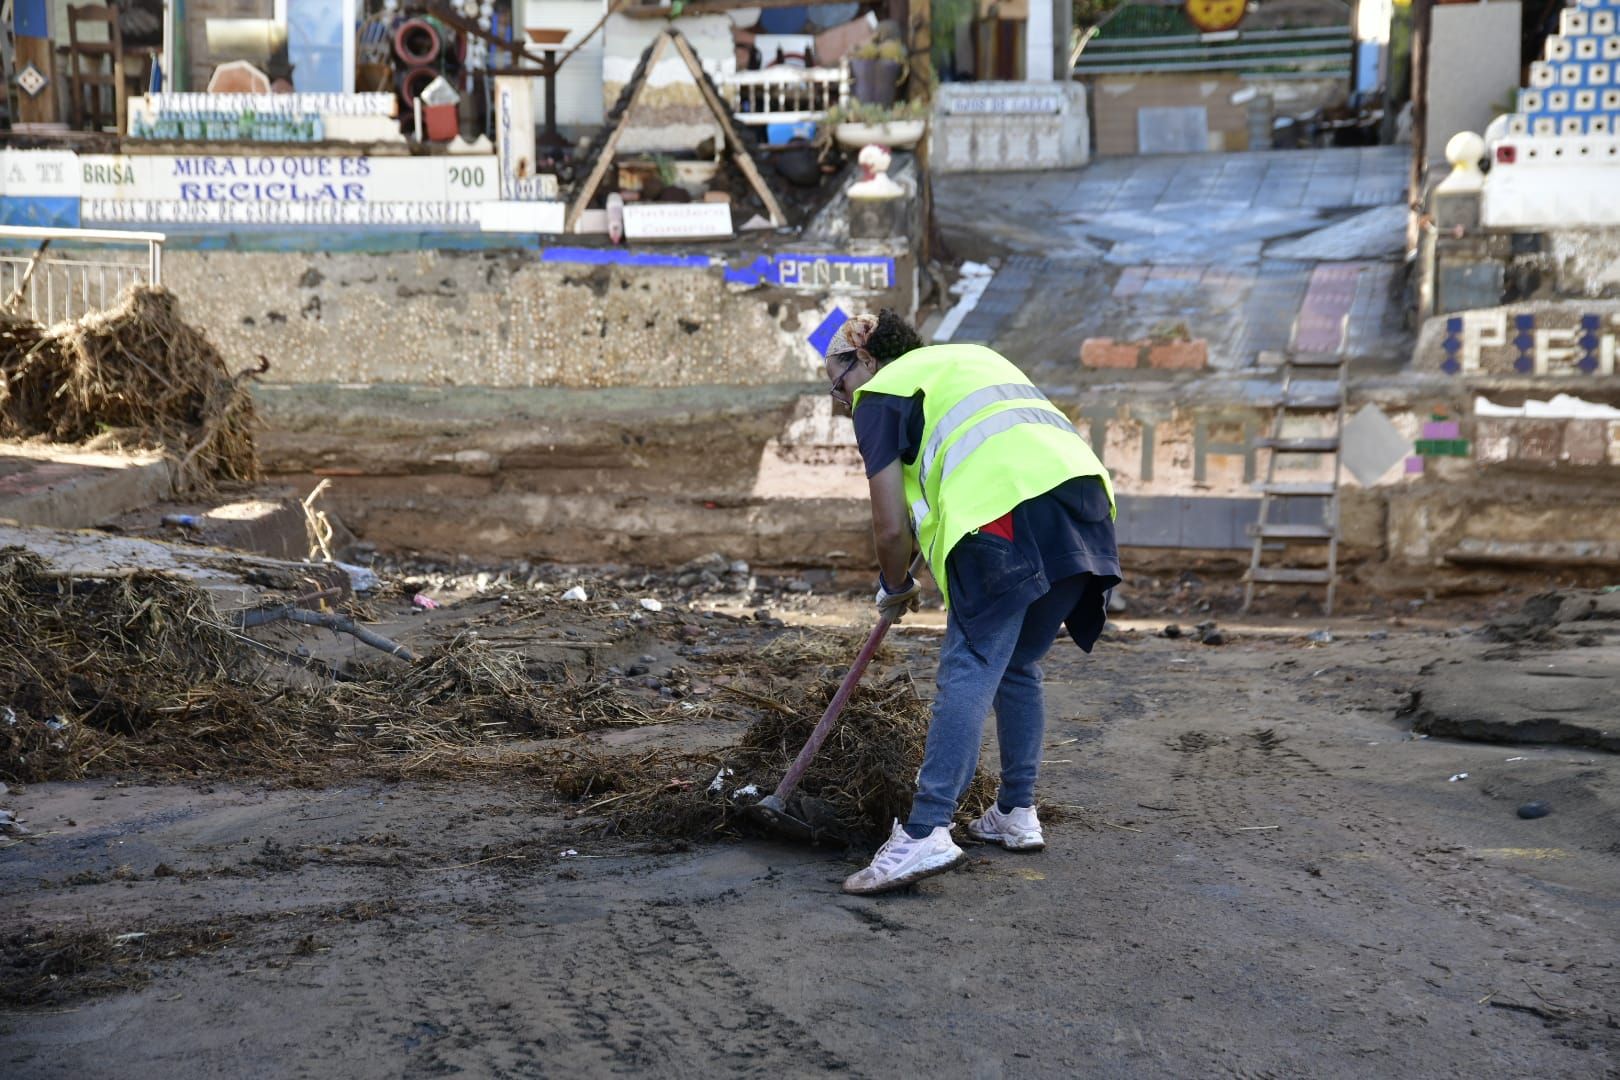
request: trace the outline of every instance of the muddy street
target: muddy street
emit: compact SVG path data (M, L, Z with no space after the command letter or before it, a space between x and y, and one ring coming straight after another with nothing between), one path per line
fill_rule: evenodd
M32 831L0 851L0 901L8 913L0 1064L14 1077L562 1075L899 1075L929 1061L949 1076L1599 1076L1617 1068L1620 778L1611 753L1558 746L1506 746L1415 736L1407 713L1425 671L1483 658L1500 646L1435 622L1339 619L1324 643L1285 618L1222 624L1226 645L1167 637L1146 617L1114 626L1092 657L1061 646L1047 664L1050 715L1040 793L1050 847L1034 855L971 845L965 867L886 898L846 897L838 886L871 849L803 848L751 837L694 843L618 838L534 771L510 764L556 743L511 744L499 763L446 778L333 774L309 787L257 780L91 781L14 786L7 804ZM738 722L716 709L684 721L608 728L578 737L616 756L734 741ZM880 661L879 679L915 678L926 694L938 645L938 612L903 626ZM652 674L686 663L694 680L716 677L689 632L660 647L656 629L621 644L653 658ZM866 617L855 603L833 602L785 616L826 635ZM761 645L787 631L753 620L708 619L705 636ZM1620 651L1610 644L1578 650L1591 662L1614 664ZM1515 809L1538 799L1553 812L1527 821ZM1574 651L1543 645L1549 666ZM451 606L439 631L473 609Z

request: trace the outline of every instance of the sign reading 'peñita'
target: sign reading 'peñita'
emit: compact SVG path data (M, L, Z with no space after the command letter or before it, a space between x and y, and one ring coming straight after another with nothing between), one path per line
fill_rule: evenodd
M500 179L495 158L489 156L395 157L279 155L107 156L82 155L82 217L87 224L262 224L477 225L472 205L500 198Z

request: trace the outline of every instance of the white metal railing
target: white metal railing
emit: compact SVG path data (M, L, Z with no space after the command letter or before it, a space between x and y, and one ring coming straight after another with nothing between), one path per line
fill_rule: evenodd
M774 123L792 123L819 119L830 109L850 100L848 71L846 67L828 68L801 68L779 65L764 69L724 74L720 76L721 91L738 121L751 126L759 126Z
M153 232L0 226L0 308L7 312L27 312L34 320L50 325L108 308L129 285L142 283L158 287L162 282L162 249L167 235Z

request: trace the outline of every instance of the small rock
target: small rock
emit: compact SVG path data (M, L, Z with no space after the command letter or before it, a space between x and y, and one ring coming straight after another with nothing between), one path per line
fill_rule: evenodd
M1212 646L1220 646L1226 643L1226 637L1221 631L1213 628L1203 633L1200 639L1202 644Z
M696 584L699 580L699 574L695 572L687 572L679 575L676 579L675 583L678 588L688 588Z
M1215 629L1217 624L1213 621L1206 621L1197 624L1194 628L1195 634L1201 635Z
M574 586L566 591L561 595L561 599L567 601L578 601L583 602L588 600L588 596L585 590L579 586Z
M1334 637L1331 632L1324 629L1307 634L1307 641L1314 643L1324 644L1334 642Z
M658 662L658 658L652 654L643 654L638 658L641 663L651 665Z
M1517 809L1517 815L1522 819L1536 819L1546 816L1551 813L1551 808L1547 803L1538 800L1525 803Z
M650 598L644 598L639 601L639 606L644 610L651 612L659 612L663 610L663 606L661 602L656 599Z
M487 590L490 586L493 580L492 574L486 572L479 572L474 579L474 586L477 591L482 592Z
M1460 772L1449 777L1448 782L1454 783L1468 778L1469 774L1466 772Z
M153 872L153 878L161 878L175 876L177 872L165 863L159 863Z
M741 560L737 560L730 563L728 569L729 574L737 576L746 576L750 574L751 568L748 562Z
M624 669L624 675L631 677L637 677L647 675L649 671L649 666L641 664L633 664Z
M1177 639L1183 636L1184 630L1177 624L1169 624L1164 627L1161 632L1161 636L1170 639Z
M1367 634L1368 640L1375 641L1381 641L1389 639L1389 632L1382 630L1378 630Z
M682 637L694 642L705 634L703 628L694 624L683 624L680 631Z
M808 593L812 591L813 587L811 583L803 578L795 578L786 582L783 586L784 590L791 592Z
M752 615L755 621L763 622L770 621L773 617L769 609L763 608L759 608L754 611Z

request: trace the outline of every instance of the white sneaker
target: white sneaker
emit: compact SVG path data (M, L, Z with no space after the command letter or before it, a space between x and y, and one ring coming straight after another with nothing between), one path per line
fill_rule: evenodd
M897 821L889 838L877 852L870 866L845 879L843 891L853 894L874 894L892 890L954 868L965 858L965 854L953 841L948 827L936 827L928 836L921 839L912 839Z
M1018 807L1007 813L1001 812L998 805L992 804L987 812L967 826L969 836L983 842L997 844L1010 851L1037 851L1044 848L1044 838L1034 807Z

